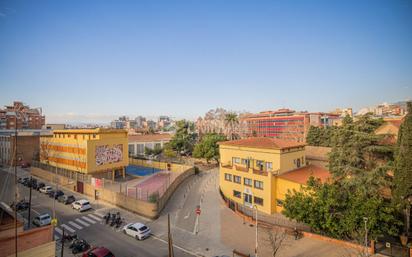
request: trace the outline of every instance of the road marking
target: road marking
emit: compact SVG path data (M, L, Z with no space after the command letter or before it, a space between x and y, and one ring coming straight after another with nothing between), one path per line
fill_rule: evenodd
M60 234L63 234L63 232L60 228L56 227L55 226L55 231Z
M57 241L61 238L59 236L55 235L54 237L55 241Z
M93 215L94 214L88 214L88 216L98 221L101 221L102 219Z
M94 214L100 217L101 218L102 218L106 215L104 214L102 214L95 212Z
M174 243L173 242L173 247L174 247L189 254L193 256L198 256L198 255L194 253L179 246ZM167 241L160 238L152 234L151 233L151 237L153 237L153 238L167 244L169 243Z
M74 220L77 220L75 221L83 225L84 226L88 227L89 225L89 224L85 222L78 218Z
M189 218L191 212L187 212L189 213L183 218L185 219Z
M72 226L80 230L80 229L84 228L74 222L72 221L67 222Z
M66 230L72 233L73 233L76 231L72 229L72 228L65 224L62 224L61 227L62 227Z
M86 217L87 216L85 216L81 217L81 218L89 222L90 223L95 224L96 222L95 221L91 219Z

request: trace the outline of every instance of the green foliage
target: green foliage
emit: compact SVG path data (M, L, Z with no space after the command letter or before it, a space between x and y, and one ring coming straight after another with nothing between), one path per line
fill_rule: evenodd
M367 226L371 237L375 238L380 235L396 235L401 224L397 217L396 211L392 204L382 196L382 190L389 187L391 183L387 175L393 158L393 147L380 144L382 137L374 134L375 129L382 124L382 120L373 118L368 114L354 121L349 116L345 117L341 127L334 127L328 132L323 128L312 128L308 137L311 142L318 145L328 141L332 148L329 158L329 168L333 181L323 184L312 178L301 192L292 191L287 194L284 206L284 213L287 217L309 224L314 231L341 239L359 239L363 233L363 216L368 218ZM324 137L326 133L331 133Z
M162 153L163 149L160 146L156 145L155 146L153 149L146 147L145 148L144 153L145 151L145 155L154 155L156 156Z
M156 203L158 201L159 197L159 193L157 192L153 192L150 196L149 194L149 198L148 201L152 203Z
M205 158L208 162L212 159L216 161L217 163L219 160L219 148L217 143L221 141L226 141L226 137L223 135L218 134L214 133L208 133L210 134L206 134L198 144L196 144L193 153L193 157L198 158Z
M397 149L395 153L395 161L393 193L394 201L397 206L399 210L403 209L406 203L406 198L412 195L412 102L407 102L408 113L404 119L404 122L402 123L398 134Z
M171 148L179 154L182 155L191 155L197 138L197 135L195 131L195 127L193 122L188 121L184 120L181 120L176 123L176 132L175 134L169 143Z
M364 236L364 225L363 216L368 218L367 226L369 235L372 239L385 234L396 235L400 223L396 218L395 211L391 204L377 194L373 195L366 194L361 190L357 190L355 186L350 190L342 190L342 186L337 182L327 184L323 184L311 178L307 186L300 191L288 192L284 204L284 214L288 217L307 224L316 232L340 239L358 240Z
M337 127L328 127L322 128L320 127L310 126L307 136L306 140L308 145L316 146L331 147L332 145L332 141L333 135L337 129Z
M235 132L235 128L239 125L239 121L238 116L236 113L232 112L225 114L225 124L227 128L228 132L227 130L228 139L231 140L237 139L239 137Z
M168 143L164 145L163 154L165 157L169 158L173 158L177 157L177 155L175 151L173 149L169 143Z

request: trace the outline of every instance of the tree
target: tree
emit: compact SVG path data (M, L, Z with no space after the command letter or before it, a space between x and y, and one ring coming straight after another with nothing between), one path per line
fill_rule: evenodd
M369 114L361 117L355 122L348 116L344 118L343 126L335 128L330 132L332 149L329 155L329 169L333 179L327 183L323 184L311 178L308 182L308 186L299 191L292 191L287 194L284 206L284 213L287 217L309 224L315 232L326 234L333 237L343 239L358 239L364 234L363 227L363 217L367 217L369 234L373 238L383 234L395 235L401 223L397 218L397 214L391 203L382 196L382 190L389 187L391 182L387 174L390 169L390 164L393 157L391 148L381 144L381 137L374 134L375 129L383 122L378 119L373 119Z
M269 244L270 249L270 253L272 257L276 257L279 250L285 242L287 235L284 229L280 228L276 228L272 229L265 229L265 231L267 235L268 236L267 241Z
M233 140L237 138L238 136L235 132L235 128L239 125L239 121L238 116L236 113L232 112L231 113L227 113L225 116L225 125L227 129L228 133L227 131L228 138L229 140Z
M410 202L408 202L412 197L412 102L407 102L408 113L404 119L404 122L401 124L400 129L398 134L397 147L395 154L394 169L394 174L393 195L394 203L399 211L405 209L410 211ZM408 232L409 226L409 218L410 214L406 210L405 217L405 232Z
M310 126L307 134L306 141L308 145L315 146L319 146L320 144L320 137L321 131L319 127L311 126Z
M154 145L156 146L152 149L148 147L145 147L145 155L152 155L157 156L161 154L163 150L159 145Z
M226 137L224 135L213 133L208 133L210 134L206 134L198 144L196 144L193 153L193 157L198 158L205 158L208 163L212 158L214 161L219 162L219 148L217 143L222 141L226 141Z
M168 143L164 145L163 151L163 155L168 158L173 158L177 157L177 155L175 151L174 151L169 143Z
M171 148L179 154L182 155L187 155L185 156L191 155L197 138L197 135L195 131L194 123L189 121L183 120L181 120L176 123L176 132L175 134L169 143Z

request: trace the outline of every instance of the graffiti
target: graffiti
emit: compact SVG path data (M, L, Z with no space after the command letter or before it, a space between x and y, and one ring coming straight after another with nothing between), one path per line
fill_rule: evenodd
M98 166L106 164L115 163L122 161L123 157L123 146L122 144L118 144L111 147L107 145L96 146L96 156L95 154L96 165Z

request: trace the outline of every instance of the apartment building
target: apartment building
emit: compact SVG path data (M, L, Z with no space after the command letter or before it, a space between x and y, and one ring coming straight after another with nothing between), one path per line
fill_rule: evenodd
M254 207L263 212L269 214L281 212L283 204L287 191L293 189L300 190L301 186L305 185L311 175L324 181L328 179L329 173L325 168L312 165L306 165L305 148L305 144L298 142L265 137L253 137L251 138L223 142L219 143L220 158L221 158L219 183L222 194L234 205L242 205L253 208Z
M0 109L0 129L41 129L45 122L45 116L43 116L41 108L31 108L27 105L26 105L18 101L14 101L13 105L7 106L6 105L4 109Z
M127 135L127 131L119 129L108 129L99 128L93 129L54 130L52 136L46 137L41 137L40 146L40 161L45 164L79 173L88 174L94 174L98 173L111 172L114 176L119 173L124 176L125 168L128 164L127 144L128 142Z

